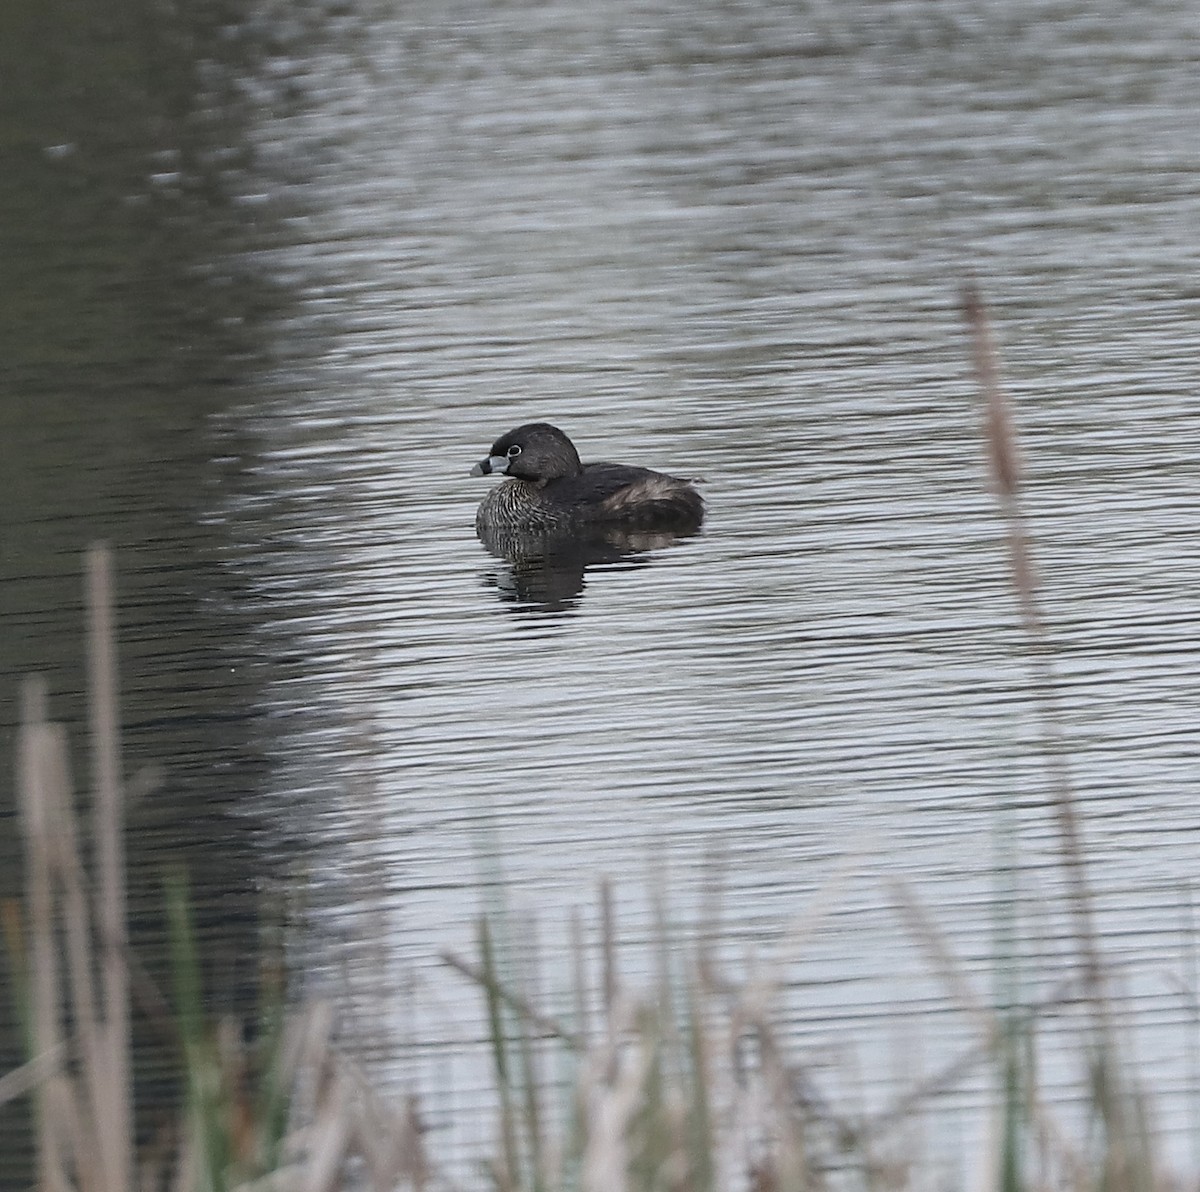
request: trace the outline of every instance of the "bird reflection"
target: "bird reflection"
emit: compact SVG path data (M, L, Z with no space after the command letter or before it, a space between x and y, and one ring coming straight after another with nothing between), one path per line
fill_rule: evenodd
M578 606L589 568L619 564L627 567L646 566L652 562L652 554L696 533L650 532L615 527L595 528L585 535L531 535L490 527L476 527L481 543L504 565L489 572L484 583L495 588L499 599L529 613L558 613L571 611Z

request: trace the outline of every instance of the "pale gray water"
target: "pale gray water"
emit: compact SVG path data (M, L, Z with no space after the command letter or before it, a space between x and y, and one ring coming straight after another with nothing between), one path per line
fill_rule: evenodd
M353 7L304 29L268 6L253 23L275 52L240 79L254 160L238 178L238 203L263 226L244 267L289 298L266 323L256 370L207 421L208 478L197 517L248 630L229 667L254 712L263 777L238 801L268 852L307 877L293 953L311 988L346 998L348 1032L376 1055L379 1077L422 1094L436 1149L477 1147L482 1126L479 998L439 962L441 949L469 950L482 887L502 868L516 918L537 918L548 985L565 981L565 922L613 877L631 940L647 937L647 888L659 874L680 919L693 919L716 852L724 862L724 919L737 954L771 955L786 925L846 870L832 916L787 968L795 1044L837 1095L860 1069L895 1071L902 1043L931 1069L971 1036L896 910L891 879L909 882L987 997L992 993L998 857L1019 836L1031 988L1063 976L1062 884L1001 526L986 488L957 285L974 274L993 309L1030 471L1028 499L1108 954L1137 998L1138 1044L1178 1139L1197 1096L1183 931L1195 864L1197 676L1196 417L1197 33L1186 3L621 4L595 7L562 0L541 6ZM487 485L465 473L498 434L534 417L558 422L583 453L703 477L710 518L702 537L586 574L583 588L546 607L514 602L512 574L474 541L472 514Z

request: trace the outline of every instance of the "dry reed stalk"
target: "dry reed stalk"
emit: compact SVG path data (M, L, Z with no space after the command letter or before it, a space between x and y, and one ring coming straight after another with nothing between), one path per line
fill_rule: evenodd
M1007 394L1001 383L996 345L984 305L976 287L969 284L962 289L962 309L971 336L972 354L978 388L982 401L983 437L993 489L999 500L1005 521L1011 571L1027 629L1035 636L1040 635L1042 626L1036 603L1037 581L1019 502L1023 469L1014 422Z
M1043 623L1038 611L1035 573L1030 556L1024 515L1020 506L1020 467L1014 426L1005 392L1000 383L996 348L983 302L975 285L966 285L962 294L962 309L971 336L977 381L984 409L985 437L993 478L1008 531L1012 579L1022 607L1026 628L1035 647L1030 657L1041 720L1040 744L1051 774L1051 791L1060 829L1062 853L1071 893L1081 957L1093 998L1102 1001L1102 972L1093 923L1092 901L1087 876L1073 781L1066 760L1065 735L1057 702L1057 682L1047 654Z
M205 1166L205 1121L193 1120L186 1127L172 1186L179 1192L190 1192L197 1187L216 1187L238 1192L332 1192L346 1186L346 1170L353 1165L361 1172L356 1184L375 1192L395 1192L400 1188L422 1192L434 1178L423 1140L423 1128L416 1099L411 1096L396 1106L373 1090L359 1070L336 1051L332 1039L332 1012L325 1003L313 1003L285 1023L275 1072L280 1083L295 1091L289 1129L281 1138L274 1166L250 1179L243 1172L260 1170L264 1157L262 1123L250 1115L243 1118L243 1146L228 1170L212 1171ZM224 1024L225 1043L211 1057L218 1066L201 1077L227 1088L249 1067L234 1029Z
M1137 1127L1130 1119L1130 1100L1114 1067L1117 1055L1116 1034L1104 980L1076 795L1067 756L1066 735L1058 702L1058 684L1039 607L1036 574L1031 555L1026 520L1020 501L1021 469L1015 427L1000 376L999 359L985 305L975 284L967 283L961 289L961 309L970 336L978 390L982 404L985 442L991 476L1006 526L1012 580L1032 648L1027 656L1039 713L1039 744L1050 780L1049 787L1059 829L1060 854L1066 876L1077 948L1093 1019L1094 1041L1092 1076L1096 1102L1106 1126L1109 1162L1115 1162L1116 1172L1106 1167L1106 1174L1115 1177L1114 1188L1141 1186L1125 1150ZM1151 1156L1135 1146L1147 1166Z
M1007 1027L994 1011L975 995L942 934L906 883L895 879L890 884L906 918L909 933L922 943L929 959L958 1004L974 1022L980 1039L936 1072L922 1079L886 1110L864 1123L864 1135L875 1135L913 1117L920 1105L959 1086L971 1071L989 1056L997 1056L1006 1042ZM1081 1172L1086 1167L1083 1155L1056 1123L1048 1107L1037 1096L1036 1089L1030 1089L1029 1118L1046 1150L1053 1153L1062 1165ZM1080 993L1079 982L1071 977L1023 1012L1030 1028L1042 1018L1077 1003Z
M96 1078L104 1082L105 1094L94 1104L102 1141L100 1156L111 1189L130 1188L133 1169L132 1138L132 1095L129 1066L130 1036L129 980L125 957L127 946L123 803L121 778L117 672L113 609L112 554L105 544L93 544L87 552L86 579L89 614L88 649L89 702L94 784L93 827L96 866L102 1007L97 1042L100 1060Z
M342 1186L346 1166L361 1162L374 1192L426 1188L431 1178L415 1100L398 1109L383 1102L331 1047L332 1015L319 1005L285 1025L270 1075L272 1105L278 1107L275 1091L288 1098L292 1111L304 1100L310 1124L283 1134L266 1133L295 1121L276 1123L270 1111L259 1121L250 1091L252 1065L228 1023L210 1048L201 1022L187 1075L218 1099L226 1093L235 1104L228 1120L214 1121L206 1101L164 1139L139 1172L134 1162L129 997L134 980L143 983L151 1017L177 1045L182 1041L161 998L128 953L116 656L113 634L112 565L107 549L96 545L87 553L89 695L94 779L93 818L96 896L90 898L74 808L65 728L48 720L45 685L33 678L23 685L16 788L26 857L25 910L30 940L27 960L33 1060L0 1078L0 1103L28 1092L35 1094L37 1192L128 1192L140 1188L234 1188L239 1168L256 1169L275 1145L285 1163L245 1187L330 1191ZM211 1170L213 1130L228 1129L230 1170ZM18 922L9 929L20 945Z
M614 989L613 1000L608 1007L606 1035L586 1057L580 1079L580 1087L584 1100L587 1123L580 1184L584 1192L623 1192L628 1187L630 1163L629 1139L630 1127L639 1108L652 1057L643 1039L635 1033L641 1006Z
M78 1099L90 1136L87 1143L76 1152L77 1156L96 1154L101 1157L95 1168L100 1188L123 1187L109 1183L109 1168L102 1159L108 1144L106 1137L105 1102L112 1097L111 1077L102 1040L103 1028L97 1017L97 999L94 979L95 955L92 927L92 912L87 891L70 778L64 769L53 782L59 793L54 812L57 821L55 866L69 987L74 1040L79 1053ZM65 768L68 746L64 726L57 724L47 726L57 737L55 752Z
M424 1126L417 1098L410 1094L398 1108L389 1104L361 1081L361 1101L356 1138L370 1176L370 1186L383 1192L391 1192L403 1179L417 1192L429 1185L432 1173L423 1142Z
M34 1061L46 1065L46 1056L62 1054L63 1047L56 1008L59 996L57 950L54 937L51 844L48 820L50 795L47 791L44 766L46 699L44 684L35 679L27 679L22 688L21 726L19 732L17 790L27 857L25 895L30 935L31 1032ZM66 1186L66 1174L59 1156L53 1122L48 1112L47 1093L51 1081L61 1078L56 1064L42 1087L35 1106L35 1125L37 1140L37 1180L39 1189L52 1190Z
M57 1066L37 1090L38 1188L51 1192L73 1188L103 1192L124 1192L132 1186L132 1129L123 881L122 819L117 768L115 666L111 632L111 565L106 549L96 546L88 555L88 584L91 630L93 733L98 775L95 805L95 836L101 883L96 920L87 892L72 793L65 728L48 720L44 687L35 679L24 684L18 782L27 860L27 902L32 938L30 973L34 1057L65 1054L68 1014L79 1074L73 1079ZM99 971L103 992L98 996L94 978Z
M611 1018L612 1009L619 992L619 979L616 956L614 907L611 883L605 878L601 885L601 926L602 936L604 1009L606 1015Z
M0 1077L0 1108L10 1102L28 1095L37 1089L40 1084L50 1077L62 1061L63 1051L60 1046L57 1050L43 1053L15 1069L11 1070Z
M31 932L32 1038L35 1061L66 1054L67 1040L62 1021L66 994L60 960L55 893L64 871L72 864L64 859L74 843L66 738L61 726L48 722L44 686L39 680L29 679L23 686L19 752L18 789L27 860L27 901ZM96 1141L88 1109L60 1065L50 1068L36 1098L38 1185L42 1192L64 1192L73 1187L72 1172L78 1176L81 1187L102 1187L78 1157L96 1153ZM68 953L69 985L79 1005L79 959ZM78 924L71 939L78 944ZM86 909L82 929L86 935Z
M976 1028L985 1039L993 1039L998 1032L998 1024L992 1008L976 994L967 977L953 955L949 944L944 935L926 912L909 883L899 878L889 879L888 885L901 910L909 934L923 946L928 960L949 990L958 1007L972 1019Z
M578 1034L572 1031L555 1018L537 1009L526 996L514 992L484 968L473 964L448 951L443 951L440 955L441 960L503 1003L521 1019L534 1025L542 1035L559 1039L572 1051L578 1050L581 1044Z
M59 1068L47 1076L37 1096L38 1187L52 1192L73 1187L100 1192L122 1192L131 1187L132 1156L128 1048L128 1007L123 946L97 960L91 906L88 899L73 804L67 739L63 726L48 722L44 688L35 679L25 683L20 738L19 788L27 859L27 898L32 936L31 969L34 1056L64 1053L68 1003L79 1076L74 1080ZM124 898L112 899L112 889L122 889L121 818L115 772L115 713L110 710L96 719L97 750L103 757L103 798L97 797L97 846L117 867L115 883L109 873L101 893L109 899L100 914L117 913L119 945L124 939ZM93 635L110 633L106 599L108 555L97 547L90 556ZM111 639L94 645L96 681L115 705ZM99 1003L93 976L98 967L107 983L105 1003ZM66 963L64 975L60 955L60 930Z
M586 1047L591 1037L590 1020L590 985L582 920L577 908L572 908L570 920L570 952L573 970L572 993L573 991L576 1047Z

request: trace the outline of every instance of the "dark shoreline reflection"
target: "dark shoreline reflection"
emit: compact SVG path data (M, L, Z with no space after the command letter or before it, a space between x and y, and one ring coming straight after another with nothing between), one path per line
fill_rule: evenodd
M653 562L652 553L699 534L699 528L685 533L621 529L616 527L557 535L533 535L493 528L477 528L477 535L487 551L506 565L488 570L484 584L495 589L500 601L520 607L521 611L536 613L563 613L575 610L586 584L587 569L607 565L648 566Z

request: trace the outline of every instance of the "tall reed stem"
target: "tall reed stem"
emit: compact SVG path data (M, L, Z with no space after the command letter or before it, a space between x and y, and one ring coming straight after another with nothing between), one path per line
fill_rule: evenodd
M89 548L86 561L86 583L89 612L88 653L89 699L94 791L93 818L98 893L97 924L100 941L100 972L102 992L101 1069L107 1077L108 1094L94 1108L103 1117L100 1130L101 1158L108 1177L108 1188L129 1188L133 1169L132 1144L132 1114L129 1063L130 1034L124 843L123 836L125 823L120 770L119 703L113 610L112 556L106 544L95 544Z
M1040 725L1038 742L1050 775L1049 790L1060 833L1061 854L1068 881L1085 979L1092 997L1101 1001L1102 973L1095 933L1093 910L1074 785L1067 758L1065 734L1057 694L1058 686L1039 604L1037 582L1024 511L1021 504L1022 463L1007 395L1000 381L997 351L989 320L977 288L969 283L962 290L962 308L971 336L974 366L983 408L984 436L990 475L1005 526L1011 573L1022 616L1022 624L1034 648L1026 655L1032 674Z
M1099 947L1076 792L1068 760L1066 736L1058 695L1059 685L1039 603L1038 588L1021 497L1022 467L1010 405L1000 379L999 358L987 313L976 286L967 283L961 291L962 312L971 338L974 367L983 411L984 437L991 479L1005 525L1012 578L1031 648L1027 655L1039 719L1038 743L1048 771L1050 800L1057 819L1061 858L1066 878L1079 958L1093 1022L1092 1076L1095 1101L1105 1125L1108 1144L1107 1176L1114 1188L1144 1187L1153 1183L1148 1154L1139 1144L1135 1108L1122 1087L1115 1033Z

